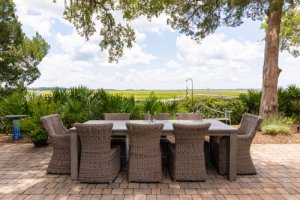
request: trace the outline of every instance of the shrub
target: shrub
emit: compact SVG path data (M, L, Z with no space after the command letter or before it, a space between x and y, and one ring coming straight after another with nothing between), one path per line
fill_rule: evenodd
M148 112L153 115L155 113L168 113L172 116L176 116L175 115L178 111L178 103L174 101L166 102L165 102L161 100L155 96L154 92L151 92L148 98L147 98L143 101L140 102L140 107L142 108L141 112L144 113L148 113Z
M170 101L172 102L161 102L162 106L161 112L165 112L170 114L173 117L175 117L175 115L178 111L178 102L174 101Z
M247 113L251 113L257 115L259 114L260 101L261 97L261 91L253 90L248 90L248 93L244 94L240 94L239 97L239 98L243 103L246 107L247 110L246 111Z
M286 88L287 89L282 88L279 88L278 91L278 97L279 107L279 111L285 115L283 116L292 117L296 122L300 123L300 88L294 85L291 85Z
M286 88L278 88L278 96L279 112L284 116L293 118L295 122L300 123L300 88L294 85L291 85ZM249 90L247 94L242 94L238 97L243 103L246 107L248 113L257 114L259 113L260 100L261 96L261 92L259 91L253 90Z
M48 139L48 135L46 131L41 129L38 130L32 134L30 136L32 143L37 147L45 146L49 144L47 143Z
M265 125L267 126L262 127L262 132L265 134L273 135L284 134L290 134L290 130L291 131L289 126L285 125L271 124L269 125Z
M34 145L38 147L47 145L48 137L47 132L41 127L40 123L37 123L32 117L28 117L28 118L23 119L20 121L20 125L23 132L24 133L30 138Z
M26 100L23 93L16 92L11 95L4 97L0 102L0 112L2 116L8 115L25 114L27 109Z
M181 102L180 103L179 108L180 112L199 112L203 113L205 118L223 118L227 109L228 112L228 110L232 111L231 116L231 120L232 124L237 124L241 121L242 114L246 112L246 108L242 101L237 98L231 98L209 97L196 97L198 98L194 98L194 108L192 108L192 106L191 99L187 99Z
M54 114L58 112L58 106L53 102L51 98L44 96L37 96L31 95L33 96L28 96L27 100L28 108L28 112L27 115L29 116L24 119L20 120L20 125L22 130L24 134L28 135L31 139L35 146L43 146L47 144L48 137L46 132L43 127L41 121L40 123L40 118L45 115Z
M7 115L13 115L22 114L26 114L27 110L27 103L23 93L17 92L15 92L10 95L6 96L0 100L0 115L1 113L0 120L0 132L5 133L9 131L7 130L12 130L12 122L7 120L5 117Z
M143 103L143 111L144 113L148 113L148 112L152 115L157 112L160 112L161 108L161 104L159 100L155 95L154 92L151 92L148 98L147 97Z
M122 112L120 113L126 112L131 113L131 119L138 119L140 116L140 104L136 103L134 97L125 97L118 95L111 95L107 92L103 90L92 90L82 86L79 87L74 87L69 90L59 89L55 89L52 93L52 98L55 103L60 106L60 111L64 124L68 127L72 127L75 122L82 122L93 119L99 119L103 118L103 113Z
M261 129L264 135L265 134L273 135L282 134L287 134L291 133L291 123L292 123L289 118L284 118L278 115L279 116L271 116L267 118L265 118L262 124Z

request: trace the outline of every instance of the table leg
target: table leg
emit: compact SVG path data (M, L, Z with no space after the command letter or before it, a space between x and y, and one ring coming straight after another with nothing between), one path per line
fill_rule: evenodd
M71 131L70 143L71 161L71 179L74 180L78 180L79 167L79 163L78 142L78 136L76 131L74 130L75 131Z
M237 177L237 133L231 133L230 136L230 147L229 164L229 168L228 179L231 181L236 181Z
M114 146L120 146L121 154L120 161L121 171L126 171L127 164L128 158L128 141L126 137L125 135L125 137L119 136L115 137L117 136L112 136L111 141L111 145Z
M22 137L19 124L19 120L15 119L13 121L13 131L12 140L15 141L13 140L18 140L22 139Z

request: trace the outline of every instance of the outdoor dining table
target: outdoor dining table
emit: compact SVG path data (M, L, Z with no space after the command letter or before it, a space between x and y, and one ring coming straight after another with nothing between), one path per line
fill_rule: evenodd
M237 155L237 134L238 130L231 126L219 121L215 119L205 119L201 120L157 120L153 123L163 123L164 127L162 132L162 136L172 133L173 129L172 123L189 124L193 124L212 123L207 133L208 136L227 136L230 138L229 161L229 166L228 179L231 181L235 181L237 177L237 163L236 159ZM150 122L146 120L91 120L84 123L87 124L96 124L113 123L112 136L126 137L127 133L126 123L130 122L131 123L136 123L149 124ZM79 166L79 143L78 136L74 127L70 129L71 131L71 180L78 180Z

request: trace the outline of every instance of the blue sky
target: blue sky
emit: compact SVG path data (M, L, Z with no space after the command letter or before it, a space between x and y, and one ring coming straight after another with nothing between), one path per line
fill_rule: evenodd
M62 13L64 9L63 0L54 3L50 0L14 0L19 18L27 35L32 36L37 30L47 41L51 47L49 53L38 66L42 76L29 87L69 87L81 85L85 85L91 88L118 89L186 89L186 84L185 80L190 77L194 80L194 88L209 89L261 88L262 82L262 73L264 46L264 31L259 29L260 23L247 20L241 27L235 28L220 27L215 34L209 36L199 44L187 37L170 28L166 23L166 16L163 15L149 22L143 17L134 21L132 25L136 32L137 40L132 49L125 49L125 53L118 63L108 63L107 52L101 52L98 44L101 38L96 34L87 41L78 35L72 24L63 19ZM287 53L281 53L279 66L282 70L279 80L279 85L285 87L292 84L300 85L300 75L299 64L300 58L294 58Z

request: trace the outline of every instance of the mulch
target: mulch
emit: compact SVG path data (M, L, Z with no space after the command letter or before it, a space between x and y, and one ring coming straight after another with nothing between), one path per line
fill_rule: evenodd
M294 132L290 134L279 134L275 136L263 134L262 132L257 132L257 133L254 139L253 144L300 144L300 133Z
M27 143L31 143L31 141L29 137L25 135L22 136L24 137L20 140L12 141L12 135L10 134L0 134L0 143L16 143L16 144L20 143L22 144Z

